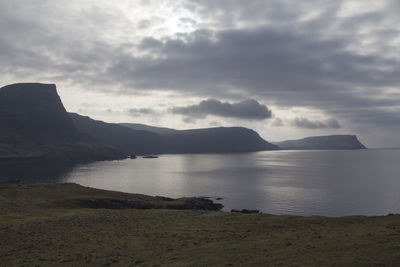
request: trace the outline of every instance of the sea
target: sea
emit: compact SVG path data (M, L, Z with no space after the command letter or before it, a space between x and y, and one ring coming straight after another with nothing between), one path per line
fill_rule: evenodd
M27 182L64 183L77 183L81 185L95 188L134 193L164 196L176 198L196 196L209 198L224 205L223 211L234 209L256 209L264 213L308 216L317 215L333 217L353 215L386 215L392 213L400 213L400 149L368 149L366 150L345 150L267 151L251 153L221 154L196 154L162 155L153 159L141 158L76 164L71 162L55 161L16 161L0 162L0 181L17 180Z

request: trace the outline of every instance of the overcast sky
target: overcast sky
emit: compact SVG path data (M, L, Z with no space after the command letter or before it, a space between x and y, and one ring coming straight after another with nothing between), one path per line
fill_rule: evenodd
M55 83L67 110L110 122L134 122L181 129L222 126L245 126L257 131L267 140L274 141L326 134L356 134L365 145L371 147L400 147L400 1L394 0L299 1L295 0L170 0L0 0L0 86L17 82L32 82Z

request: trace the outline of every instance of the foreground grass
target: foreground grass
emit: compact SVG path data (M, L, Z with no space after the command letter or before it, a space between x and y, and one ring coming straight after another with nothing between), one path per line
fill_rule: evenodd
M87 198L92 201L108 199L120 199L143 202L158 208L180 204L182 200L172 201L165 201L146 196L119 193L85 188L77 185L17 184L0 184L0 266L190 266L263 266L270 265L319 266L323 265L338 266L400 265L400 216L364 217L359 216L338 218L314 217L277 216L262 214L246 214L206 211L151 209L87 208Z

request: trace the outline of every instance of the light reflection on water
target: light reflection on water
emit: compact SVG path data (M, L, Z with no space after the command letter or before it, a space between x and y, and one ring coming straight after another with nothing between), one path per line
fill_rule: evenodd
M63 173L58 176L53 174L52 178L30 174L28 181L36 181L73 182L92 187L127 192L175 197L190 196L198 196L221 197L226 210L234 209L259 209L265 213L281 214L338 216L359 214L366 215L379 215L400 212L400 166L398 162L400 150L360 150L356 151L277 151L236 154L213 154L163 155L156 159L142 159L88 163L63 169ZM0 179L5 180L8 175L0 171ZM23 174L19 174L19 178L24 180Z

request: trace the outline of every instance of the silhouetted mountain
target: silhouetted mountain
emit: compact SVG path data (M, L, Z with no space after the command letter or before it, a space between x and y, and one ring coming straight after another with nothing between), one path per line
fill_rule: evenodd
M134 130L140 130L157 133L160 134L165 134L177 132L177 130L169 128L162 127L158 127L141 124L135 123L120 123L118 124Z
M260 137L257 132L243 127L221 127L217 128L198 129L177 131L172 133L164 134L163 136L167 153L214 153L237 152L250 152L268 150L275 150L279 147L269 143Z
M85 160L121 158L122 154L111 147L102 145L94 142L88 137L80 134L66 111L57 93L55 85L51 84L27 83L19 83L0 88L0 159L41 158L74 159Z
M322 136L308 137L303 139L295 140L290 140L279 142L274 142L274 144L279 146L282 149L292 150L325 149L367 149L362 143L361 144L355 135L332 135L330 136Z
M216 128L189 130L180 131L166 128L167 133L161 134L154 132L139 130L134 130L119 124L107 123L72 113L70 115L79 131L88 134L100 142L107 143L128 154L135 154L139 155L150 154L167 154L190 153L214 153L237 152L248 152L278 149L277 146L271 144L262 139L256 132L249 129L239 127L223 128ZM147 129L153 129L158 130L160 128L148 126Z
M71 120L67 115L66 111L58 95L54 84L23 83L4 86L0 91L0 123L8 127L23 136L33 140L49 142L62 140L77 141L79 137L77 130Z
M91 118L74 113L69 114L79 131L92 137L99 142L111 145L123 152L127 154L135 154L139 155L148 154L159 154L163 153L163 144L161 135L151 132L139 130L133 130L118 124L110 123L91 119Z

